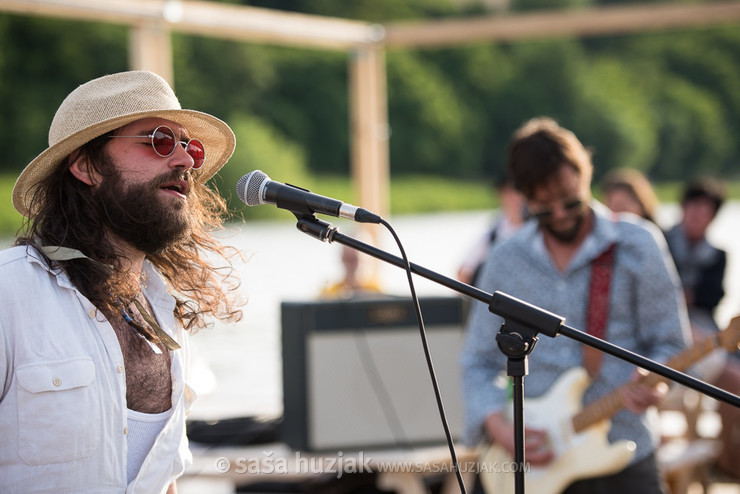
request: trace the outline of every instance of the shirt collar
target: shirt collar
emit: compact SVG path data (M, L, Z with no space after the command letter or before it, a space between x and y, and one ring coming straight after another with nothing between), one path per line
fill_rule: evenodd
M52 260L66 260L80 258L89 258L78 250L65 247L30 245L27 248L27 258L29 262L40 266L48 272L54 275L60 287L72 289L78 291L72 283L64 270L50 266L46 261L40 251ZM161 308L170 311L174 310L175 303L173 297L168 293L166 285L159 271L149 260L145 260L143 266L147 281L143 291L150 303L155 304Z

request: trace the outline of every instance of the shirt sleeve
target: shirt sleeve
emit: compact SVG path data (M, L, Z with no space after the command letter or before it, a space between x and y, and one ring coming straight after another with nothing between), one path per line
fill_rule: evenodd
M651 236L646 236L639 246L641 275L637 279L634 301L637 312L637 336L643 356L659 362L664 362L684 349L691 340L687 313L679 277L664 238L659 232L650 230Z
M465 424L464 443L472 448L480 442L482 435L482 424L488 416L503 409L507 399L506 387L497 382L504 369L505 358L497 346L495 338L503 322L502 318L491 313L486 304L476 301L472 306L469 316L461 359L463 396L465 404ZM498 276L495 263L489 262L483 267L480 283L482 289L491 290L495 289L493 281Z
M7 348L5 338L5 333L0 322L0 403L1 405L6 393L7 388L8 370L8 359L6 354Z

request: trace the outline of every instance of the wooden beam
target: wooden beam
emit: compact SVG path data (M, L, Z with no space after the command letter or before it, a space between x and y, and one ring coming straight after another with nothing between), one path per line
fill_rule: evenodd
M381 26L365 22L272 10L268 9L206 2L182 1L182 17L172 24L173 30L212 37L215 36L237 40L304 47L349 50L359 45L379 42L384 31Z
M162 1L121 0L0 0L0 11L10 12L15 14L62 18L87 21L96 21L117 24L134 24L146 20L162 19Z
M348 50L360 45L377 42L382 38L383 28L374 24L358 21L304 14L293 13L269 9L213 2L180 0L0 0L0 11L19 14L93 21L136 26L144 22L161 22L171 31L239 41L257 42L298 47Z
M740 1L696 4L677 4L673 3L608 7L572 10L544 11L464 19L397 23L386 24L385 46L398 48L447 47L471 43L564 37L588 37L734 23L740 22Z

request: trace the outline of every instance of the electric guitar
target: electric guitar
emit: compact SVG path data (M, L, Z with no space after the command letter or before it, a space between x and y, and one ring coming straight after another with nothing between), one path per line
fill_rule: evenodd
M632 441L622 440L610 444L607 437L611 425L609 419L623 407L621 389L632 384L627 384L582 408L582 397L590 382L587 371L579 366L565 372L544 396L534 399L525 399L526 425L546 430L556 459L544 466L531 466L525 471L527 492L533 494L558 494L574 481L579 479L607 475L619 472L629 464L635 454L635 445ZM679 371L683 371L720 346L729 351L737 350L740 339L740 316L736 316L724 331L719 331L697 342L690 348L670 359L665 365ZM485 491L489 494L514 492L514 473L501 466L514 462L511 456L503 447L493 444L483 449L480 457L481 467L479 475ZM642 378L641 382L652 386L667 379L652 373Z

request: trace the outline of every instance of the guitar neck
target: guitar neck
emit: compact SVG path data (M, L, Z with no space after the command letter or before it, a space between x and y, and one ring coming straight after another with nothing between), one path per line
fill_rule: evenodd
M593 425L612 416L624 407L621 391L633 383L629 383L598 399L587 406L572 418L573 427L576 432L580 432ZM671 358L665 365L677 371L682 371L691 366L719 346L719 333L698 342L690 348ZM655 374L649 374L640 381L651 386L667 379Z

